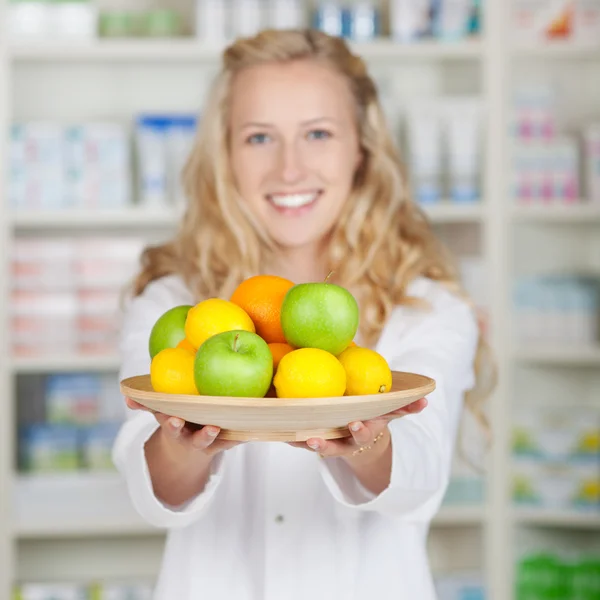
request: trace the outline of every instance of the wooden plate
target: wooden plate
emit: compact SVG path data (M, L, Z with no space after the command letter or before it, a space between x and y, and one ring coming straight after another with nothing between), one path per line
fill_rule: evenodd
M367 420L401 408L431 393L435 388L435 381L425 376L400 372L393 372L392 390L387 393L372 395L293 399L275 398L253 398L166 394L154 392L148 375L132 377L121 381L121 390L124 395L152 410L181 418L194 424L208 424L221 427L221 439L241 441L305 441L311 437L332 439L349 436L348 423L357 420Z

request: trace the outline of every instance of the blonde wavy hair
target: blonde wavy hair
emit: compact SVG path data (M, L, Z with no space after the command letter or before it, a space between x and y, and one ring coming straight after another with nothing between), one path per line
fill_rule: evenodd
M229 297L237 285L247 277L265 272L264 267L277 251L277 246L255 223L238 194L230 166L228 149L229 129L228 123L229 99L232 79L244 68L265 63L310 60L326 64L346 78L356 104L356 115L363 160L355 177L354 188L331 234L326 261L336 283L352 289L359 296L362 312L359 333L367 346L375 343L395 306L418 303L406 293L410 282L420 276L441 282L450 289L466 297L460 286L457 272L450 255L434 233L424 213L410 198L404 169L387 127L375 86L363 60L351 52L343 40L315 30L266 30L251 38L238 40L225 50L221 69L208 97L195 145L184 170L183 179L188 205L178 233L171 242L144 250L141 271L134 283L133 295L139 295L151 281L170 274L179 274L198 299L213 297ZM477 383L466 399L466 406L484 423L482 401L493 385L486 343L481 335L476 363Z

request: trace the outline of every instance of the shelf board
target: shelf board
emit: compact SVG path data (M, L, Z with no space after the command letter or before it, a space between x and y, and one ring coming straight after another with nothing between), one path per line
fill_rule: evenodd
M421 207L433 223L476 223L482 221L484 217L484 206L481 202L470 204L459 204L448 202L441 202L443 203L428 205L422 205Z
M568 206L517 206L513 208L512 213L513 219L518 222L558 224L579 224L590 225L600 224L600 203L590 204L584 202Z
M38 211L13 211L10 217L10 223L16 231L30 231L82 229L87 230L133 228L138 230L164 228L174 228L181 217L181 213L174 210L151 210L140 208L129 208L118 210L68 210L62 209ZM483 219L484 212L482 204L460 205L443 202L436 205L424 206L422 208L433 223L463 223L478 222Z
M561 511L549 511L541 509L516 509L514 512L514 518L515 522L525 525L531 525L560 528L584 529L589 530L600 530L600 511L595 514L591 514Z
M459 506L444 505L433 519L432 525L442 527L475 526L482 525L485 519L485 505L463 506Z
M522 57L547 58L584 59L600 59L600 45L596 43L594 44L586 44L564 41L555 41L551 42L541 42L513 46L513 54Z
M514 349L514 358L522 362L556 365L595 366L600 364L600 346L584 346L552 345L551 344L536 346L524 346Z
M12 372L16 374L48 373L67 372L105 372L118 371L120 363L118 356L96 356L90 355L68 356L57 354L56 356L38 357L15 357L9 362Z
M14 535L21 539L66 538L159 535L164 533L146 523L137 513L131 504L125 484L118 474L108 473L104 474L72 473L74 474L20 475L15 482L13 510Z
M70 43L46 41L32 42L13 42L9 49L9 54L13 61L25 62L147 61L167 63L172 62L213 63L221 59L222 46L202 44L193 38L181 38L164 40L96 40ZM412 59L433 59L437 60L456 59L475 59L482 56L482 43L478 39L447 43L431 41L407 44L396 43L390 40L383 39L365 43L351 43L352 48L366 59L385 60Z
M169 228L175 225L181 216L176 210L153 210L141 208L128 208L115 210L69 210L63 209L35 211L13 211L10 217L10 222L15 230L52 230L71 229L134 228L138 229L151 228Z
M66 538L160 535L164 532L147 524L137 513L131 504L124 481L115 473L98 474L81 472L81 473L35 475L19 475L14 486L14 534L21 539ZM443 506L433 521L433 526L451 527L474 526L482 524L484 519L484 506Z

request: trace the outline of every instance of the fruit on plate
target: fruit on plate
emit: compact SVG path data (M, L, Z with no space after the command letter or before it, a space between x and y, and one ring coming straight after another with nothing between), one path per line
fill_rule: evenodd
M152 359L161 351L167 348L174 348L185 339L185 326L187 315L192 306L188 305L183 305L172 308L159 317L152 328L149 340L149 352Z
M158 353L151 361L150 373L152 388L157 392L169 394L179 394L194 395L198 393L194 379L194 354L184 349L178 348L166 348Z
M223 332L235 330L242 330L254 333L255 329L254 323L244 310L232 302L217 298L212 298L200 302L190 309L185 324L185 336L197 350L210 337Z
M281 360L273 381L278 398L306 398L343 396L346 388L346 372L338 359L332 354L324 350L313 348L301 348L293 351L285 355Z
M284 343L285 339L281 325L280 317L282 304L286 294L290 288L295 285L292 281L273 275L258 275L247 279L240 284L229 300L245 310L255 324L257 334L261 336L267 343Z
M389 392L392 384L392 373L385 358L371 348L349 347L337 357L346 372L346 395L363 395Z
M193 372L197 390L201 395L247 397L264 397L270 388L273 370L273 359L267 343L254 332L241 330L223 332L208 338L199 348L196 354Z
M346 289L338 285L325 282L297 284L289 290L283 302L281 313L281 322L286 341L296 348L317 348L328 352L336 356L346 349L353 339L357 331L359 323L359 307L353 295Z

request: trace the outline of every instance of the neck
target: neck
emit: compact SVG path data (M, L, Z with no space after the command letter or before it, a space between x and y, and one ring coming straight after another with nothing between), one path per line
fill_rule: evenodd
M320 245L314 244L315 245L281 249L277 254L270 269L271 273L290 280L297 284L311 282L319 282L324 280L328 273L327 268L323 260L323 250Z

